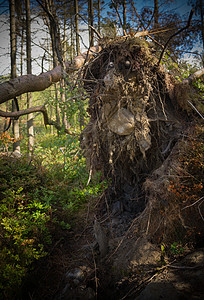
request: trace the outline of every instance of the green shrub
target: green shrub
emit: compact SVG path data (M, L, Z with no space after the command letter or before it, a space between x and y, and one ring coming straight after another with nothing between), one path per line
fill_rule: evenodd
M44 250L43 244L50 242L50 236L46 224L50 218L48 212L50 208L49 206L26 196L23 191L23 188L20 188L16 191L10 189L3 193L0 205L0 233L1 237L0 248L0 291L1 291L7 294L20 284L28 268L34 260L38 259L46 254Z
M17 291L18 288L31 265L34 261L46 255L45 246L51 242L51 237L47 227L47 224L50 219L51 206L43 198L37 197L35 192L42 183L42 179L39 175L39 169L34 165L28 164L24 158L18 160L6 157L0 159L0 297L12 299L14 291Z

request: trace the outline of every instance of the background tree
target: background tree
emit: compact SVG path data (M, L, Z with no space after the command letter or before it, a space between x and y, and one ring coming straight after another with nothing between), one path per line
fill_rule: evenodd
M76 41L76 52L78 56L80 52L79 34L79 11L78 0L74 0L75 16L75 25Z
M94 26L93 21L94 17L93 4L93 0L88 0L88 16L89 32L89 44L91 48L94 44L94 37L93 24Z
M101 27L101 0L98 0L97 2L98 16L98 31L100 35Z
M123 27L126 31L127 27L127 5L126 0L124 0L122 1L123 11Z
M16 20L15 13L16 11L15 0L11 0L9 1L10 19L10 44L11 68L11 79L15 78L17 77L16 66L16 46L17 42L16 27ZM20 141L18 140L20 135L19 132L19 121L18 119L14 119L12 123L13 127L13 132L15 141L13 144L13 149L14 153L15 151L20 153ZM12 111L14 112L17 110L16 101L13 100L12 103Z
M31 50L31 15L30 4L30 0L25 0L26 2L26 44L27 64L27 74L32 74L32 69ZM34 145L34 132L33 119L33 115L32 113L28 115L27 122L28 145L28 153L30 157L32 153ZM27 108L30 109L28 108L32 107L32 93L27 93Z

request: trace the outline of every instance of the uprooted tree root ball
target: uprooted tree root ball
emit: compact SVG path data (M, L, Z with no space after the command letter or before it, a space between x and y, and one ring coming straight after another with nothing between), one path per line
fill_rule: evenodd
M163 66L159 65L155 50L152 45L141 39L128 38L122 38L106 44L101 52L93 61L89 63L84 72L84 85L90 96L88 111L90 115L90 121L82 134L82 145L89 170L101 170L106 178L111 178L112 184L108 191L111 205L116 201L120 201L123 211L135 212L135 216L143 210L142 218L146 221L146 231L153 234L149 227L149 217L152 221L154 217L156 222L158 210L162 200L155 191L160 189L161 179L165 176L166 183L162 182L162 194L168 193L171 177L176 174L164 173L173 168L178 157L174 155L169 163L169 156L182 138L190 123L192 112L190 107L186 112L187 105L179 91L179 87L175 81L167 72ZM174 203L171 197L165 203L165 211ZM168 164L170 164L161 176L158 172ZM156 173L158 173L158 180L152 180ZM183 224L183 217L178 218L178 222ZM169 220L163 216L164 223ZM155 216L151 215L154 210Z

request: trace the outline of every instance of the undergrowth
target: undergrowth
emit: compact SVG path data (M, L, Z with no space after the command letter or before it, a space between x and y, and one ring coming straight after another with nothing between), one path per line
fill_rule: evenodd
M30 162L25 156L18 159L5 156L0 157L0 217L1 221L0 226L0 298L10 299L14 299L26 275L34 265L35 261L47 255L52 245L54 232L58 230L69 230L74 224L70 219L82 209L84 204L100 194L104 187L104 183L101 179L100 174L96 174L87 186L89 175L86 169L84 159L80 153L78 139L63 135L59 136L47 136L42 138L38 137L38 143L35 150L34 156Z

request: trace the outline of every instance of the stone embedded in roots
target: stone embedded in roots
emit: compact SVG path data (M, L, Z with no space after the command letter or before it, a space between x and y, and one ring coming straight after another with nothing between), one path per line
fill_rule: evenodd
M133 114L127 109L123 108L121 108L114 114L113 115L108 122L108 128L113 132L119 135L128 135L132 133L134 128L134 125L135 123Z

